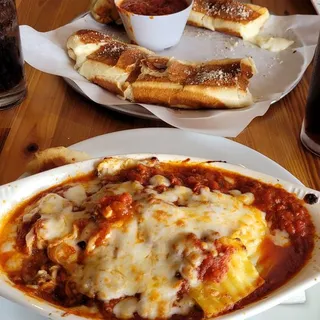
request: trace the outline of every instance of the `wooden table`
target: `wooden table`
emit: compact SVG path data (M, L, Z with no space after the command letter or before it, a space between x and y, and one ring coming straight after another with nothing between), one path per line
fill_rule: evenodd
M146 127L169 127L164 122L138 119L107 110L82 97L71 89L61 78L38 71L27 65L26 72L28 87L28 95L25 101L18 107L4 111L0 111L0 185L15 179L24 172L26 163L32 158L32 154L37 150L55 146L68 146L82 140L102 134L126 129ZM299 136L311 74L310 66L299 85L288 95L270 108L266 115L255 119L235 140L260 152L279 163L293 174L305 184L316 189L320 189L320 159L304 149L300 143ZM89 0L16 0L20 23L29 25L40 31L49 31L65 24L78 15L88 9ZM257 0L252 2L261 5L265 5L273 12L280 15L299 14L316 14L309 0Z

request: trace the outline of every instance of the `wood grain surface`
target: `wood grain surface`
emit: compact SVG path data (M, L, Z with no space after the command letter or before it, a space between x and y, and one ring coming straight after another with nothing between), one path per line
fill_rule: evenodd
M15 179L24 172L26 163L30 160L35 151L53 146L67 146L88 138L98 135L126 129L146 127L169 127L165 123L158 121L138 119L113 112L99 106L76 93L59 77L42 73L27 65L25 66L28 86L28 96L21 105L10 110L0 111L0 185ZM264 116L257 118L234 140L250 147L273 159L292 173L305 184L316 189L320 190L320 159L304 149L300 143L299 136L312 70L310 66L299 85L288 95L280 101L272 106ZM78 15L88 9L89 0L16 0L20 24L27 24L40 31L49 31L65 24ZM272 13L281 15L302 14L316 14L309 0L256 0L250 2L268 7Z

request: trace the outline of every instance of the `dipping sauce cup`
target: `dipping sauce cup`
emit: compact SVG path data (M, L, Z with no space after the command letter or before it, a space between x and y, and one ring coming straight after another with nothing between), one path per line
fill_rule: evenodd
M159 15L152 14L148 15L145 13L157 13L150 7L146 8L142 7L138 10L140 6L147 6L159 0L151 0L147 1L137 0L130 0L130 4L127 0L115 0L115 3L129 38L134 43L154 51L161 51L177 44L180 40L187 22L192 7L193 1L191 0L176 0L171 2L180 5L181 10L177 12L173 12L178 8L172 8L173 13L165 14L170 12L170 1L167 1L169 4L164 10L159 7ZM132 7L132 11L139 12L139 14L132 12L126 10ZM136 7L134 1L136 1L137 5Z

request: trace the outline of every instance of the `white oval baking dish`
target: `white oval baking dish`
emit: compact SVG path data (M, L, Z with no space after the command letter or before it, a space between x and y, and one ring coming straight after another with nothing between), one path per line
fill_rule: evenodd
M309 288L320 281L320 192L308 188L303 186L297 185L263 174L238 166L220 162L211 162L212 166L248 176L261 181L275 185L280 185L288 191L295 194L301 199L308 193L314 193L318 198L318 202L312 205L305 205L309 211L316 229L315 247L311 258L299 273L284 285L270 294L266 297L237 311L215 318L221 320L238 320L247 318L253 316L279 304L301 291ZM18 180L0 187L0 225L5 219L6 215L20 203L41 191L58 184L72 177L88 173L94 169L96 164L103 159L94 159L86 161L64 166ZM66 310L59 309L47 302L33 298L27 295L15 288L5 274L0 272L0 295L17 303L32 309L41 314L52 319L61 319L61 317L71 320L81 319L85 318L70 314L66 314ZM130 154L113 157L141 159L152 157L156 157L161 161L181 161L189 157L191 161L198 162L206 162L211 160L191 157L160 154Z

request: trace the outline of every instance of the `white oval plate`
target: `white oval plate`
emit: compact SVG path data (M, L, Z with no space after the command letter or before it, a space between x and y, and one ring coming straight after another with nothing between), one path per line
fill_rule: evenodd
M173 129L161 128L150 128L146 129L141 129L122 131L104 135L83 141L70 147L76 150L88 152L93 157L129 153L149 153L186 154L203 158L209 158L217 160L225 160L231 163L240 164L251 169L275 176L287 181L298 184L300 182L290 173L278 164L259 153L245 146L224 138L205 135ZM303 319L314 320L320 320L320 309L318 298L320 295L320 284L306 291L307 297L307 303L294 305L282 305L275 307L270 310L250 319L253 320L282 320L285 318L292 320L299 320ZM0 297L1 320L41 320L48 319L38 315L33 311L20 306Z

